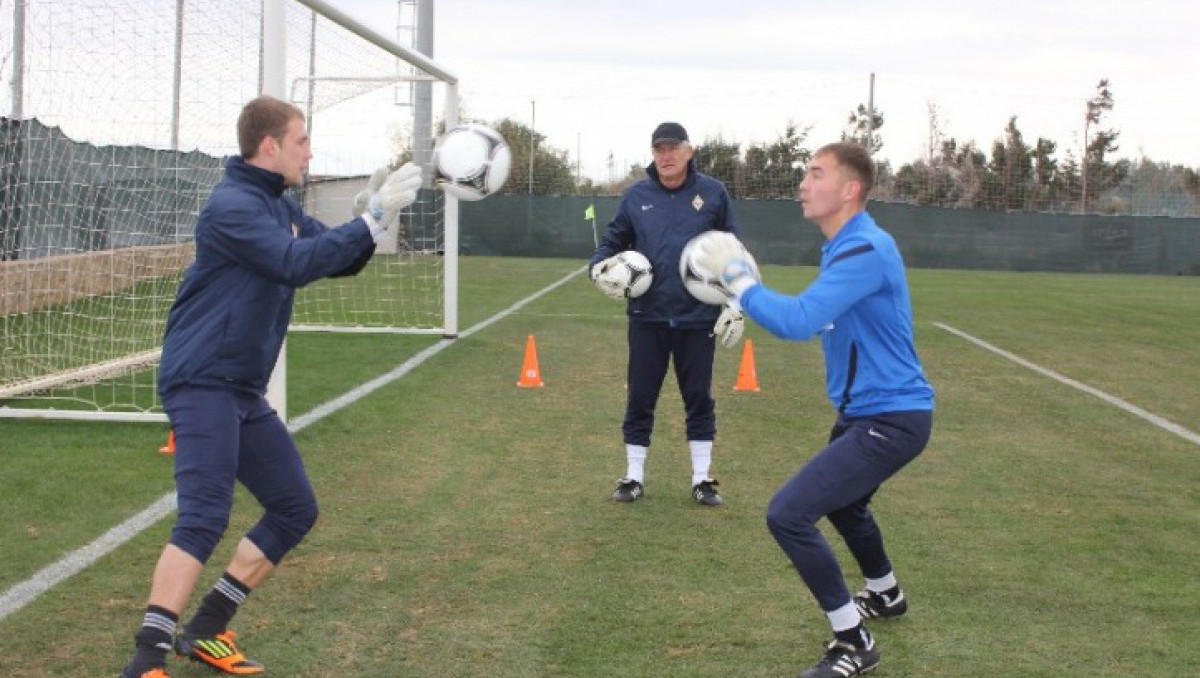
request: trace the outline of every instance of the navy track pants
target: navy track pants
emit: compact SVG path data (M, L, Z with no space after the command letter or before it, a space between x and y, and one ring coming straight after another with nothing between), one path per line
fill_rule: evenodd
M182 386L165 393L163 403L175 433L176 451L174 458L176 487L178 495L178 517L169 541L203 563L207 561L227 528L234 499L235 482L241 482L265 509L264 515L246 535L275 565L304 538L318 517L317 501L298 450L284 424L262 395L227 388Z
M932 424L932 411L909 411L855 418L839 417L831 432L829 443L779 489L769 503L766 518L768 528L824 611L831 612L850 602L851 597L834 552L816 524L823 517L827 517L844 540L865 578L879 578L892 571L880 529L870 509L870 501L881 484L918 456L929 441Z
M630 323L628 327L627 404L623 427L624 443L649 447L655 420L655 410L668 367L673 358L676 377L684 404L687 440L714 440L716 432L715 403L711 390L715 347L715 338L709 329L683 329Z

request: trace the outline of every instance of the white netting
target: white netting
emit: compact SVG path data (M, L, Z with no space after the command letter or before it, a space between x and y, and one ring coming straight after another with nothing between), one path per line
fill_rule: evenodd
M295 192L310 213L333 227L349 220L350 200L372 169L403 157L428 158L430 114L414 129L414 103L427 99L439 114L445 87L432 83L413 85L414 67L296 2L285 3L286 54L264 56L261 3L242 0L27 0L21 13L0 2L0 91L14 93L0 128L0 411L68 409L126 414L158 412L154 370L166 316L179 280L192 255L191 239L196 214L221 174L224 157L237 153L235 123L241 107L263 89L264 59L284 58L288 97L309 115L314 153L309 182ZM299 293L294 322L317 327L436 332L444 322L442 199L438 191L426 191L361 277L318 282Z
M305 189L305 203L311 213L330 225L347 221L352 198L372 169L397 158L427 161L432 143L414 130L414 99L428 97L432 110L440 112L444 103L444 85L419 78L413 67L320 16L315 23L307 10L288 12L289 88L291 99L310 114L314 156L310 170L313 180ZM350 329L362 328L404 331L441 331L443 240L441 192L426 190L419 201L402 216L401 228L389 232L368 269L357 277L322 280L298 293L293 328ZM315 35L316 50L310 50Z

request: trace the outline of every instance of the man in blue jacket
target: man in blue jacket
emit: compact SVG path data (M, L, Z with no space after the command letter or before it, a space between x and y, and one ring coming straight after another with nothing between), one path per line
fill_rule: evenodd
M755 321L780 338L805 341L819 334L825 355L827 394L838 414L827 445L778 491L767 508L767 525L826 614L836 636L818 663L801 674L801 678L849 678L873 669L879 662L879 650L863 623L864 618L894 619L907 611L907 601L898 584L878 525L868 505L881 484L921 453L930 438L934 392L926 378L914 344L912 311L904 264L893 237L878 227L864 207L875 176L874 164L863 146L840 142L818 149L799 188L804 217L818 225L826 239L817 279L798 296L786 295L761 285L753 259L737 242L713 242L701 259L708 270L718 274L727 293ZM826 516L844 540L866 581L865 589L852 598L832 549L815 523Z
M647 169L647 176L628 189L588 264L591 278L604 293L623 300L625 291L612 270L617 264L616 254L633 249L648 257L653 271L652 286L642 295L628 300L627 402L623 428L627 468L611 498L619 502L633 502L644 495L645 465L655 419L655 408L671 359L685 408L686 432L692 464L692 498L701 505L718 506L724 502L710 473L713 443L716 434L715 403L711 391L716 333L726 347L735 344L742 334L743 323L740 313L700 302L688 292L678 271L682 248L692 237L712 229L741 234L728 191L720 181L697 171L686 129L676 122L663 122L652 132L653 163Z
M292 436L263 396L290 320L295 289L325 277L357 274L375 251L375 241L406 206L415 200L421 172L410 164L393 172L377 171L355 205L361 216L334 230L309 217L285 191L303 180L312 153L301 110L265 95L246 104L236 125L241 156L228 158L225 173L198 216L195 233L195 260L185 273L167 321L157 387L176 437L175 476L178 499L178 520L154 570L148 603L130 661L121 673L122 678L166 678L165 657L170 650L227 674L261 674L263 666L240 652L228 624L240 605L314 525L319 509ZM205 565L228 525L236 482L242 483L265 509L262 518L240 541L228 567L182 630L176 625Z

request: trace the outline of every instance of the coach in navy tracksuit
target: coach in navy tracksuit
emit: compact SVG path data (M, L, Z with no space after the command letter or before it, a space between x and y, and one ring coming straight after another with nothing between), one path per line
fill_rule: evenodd
M781 294L758 283L750 256L735 248L709 252L704 264L721 273L725 285L752 320L784 339L805 340L820 334L826 361L827 394L838 414L827 445L779 490L768 505L767 525L827 615L836 636L820 661L801 678L848 678L872 669L880 660L874 639L863 625L863 618L896 618L908 607L885 550L882 535L868 504L882 483L921 453L930 437L934 394L915 350L911 304L904 265L893 237L878 227L864 207L874 180L874 166L866 150L857 144L837 143L818 149L799 188L804 217L818 224L826 238L817 279L798 296ZM852 598L832 549L815 523L826 516L844 540L866 580L866 588Z
M713 442L716 433L715 404L711 391L714 353L714 329L720 315L722 342L729 346L740 337L742 322L740 313L722 312L721 307L700 302L687 291L678 270L682 248L694 236L713 229L741 234L728 191L720 181L697 171L686 130L676 122L659 124L652 134L653 164L647 167L647 177L629 188L588 265L592 278L602 290L620 298L624 289L607 284L608 270L618 253L631 248L645 255L652 265L653 281L646 294L628 301L627 405L623 426L627 470L613 494L614 501L633 502L644 494L644 465L651 442L656 406L667 370L672 359L686 414L686 432L692 463L692 497L700 504L714 506L723 503L710 472Z
M135 653L121 674L123 678L166 678L165 659L170 650L228 674L257 674L264 666L243 656L227 625L248 594L264 580L316 522L318 506L298 452L284 424L263 396L290 319L295 289L324 277L355 274L365 266L375 250L375 240L404 206L412 202L420 183L419 171L409 164L393 173L377 172L361 200L362 216L332 230L308 216L284 191L301 182L312 154L301 110L269 96L248 102L237 122L241 156L228 159L224 176L199 214L195 232L195 261L185 272L167 322L157 385L176 438L175 474L179 516L156 566L142 627L135 636ZM229 521L236 481L242 483L264 507L264 514L239 543L227 569L201 603L192 619L177 633L178 618Z

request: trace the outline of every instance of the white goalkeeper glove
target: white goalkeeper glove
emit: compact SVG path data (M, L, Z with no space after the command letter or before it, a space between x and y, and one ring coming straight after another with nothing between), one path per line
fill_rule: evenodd
M730 348L737 344L741 339L744 333L744 314L734 305L726 305L713 328L713 332L723 347Z
M755 259L738 239L733 234L721 232L720 236L708 237L701 241L696 257L698 263L718 278L723 291L734 301L739 301L743 293L752 286L761 283L761 277Z
M400 211L414 202L422 183L421 170L411 162L390 173L387 167L378 168L372 175L366 188L354 197L352 211L355 217L361 216L369 227L373 237L377 240L397 218Z
M620 300L625 298L625 289L626 279L619 277L616 273L619 262L618 257L614 255L597 263L591 267L589 274L592 281L603 293L611 298Z

